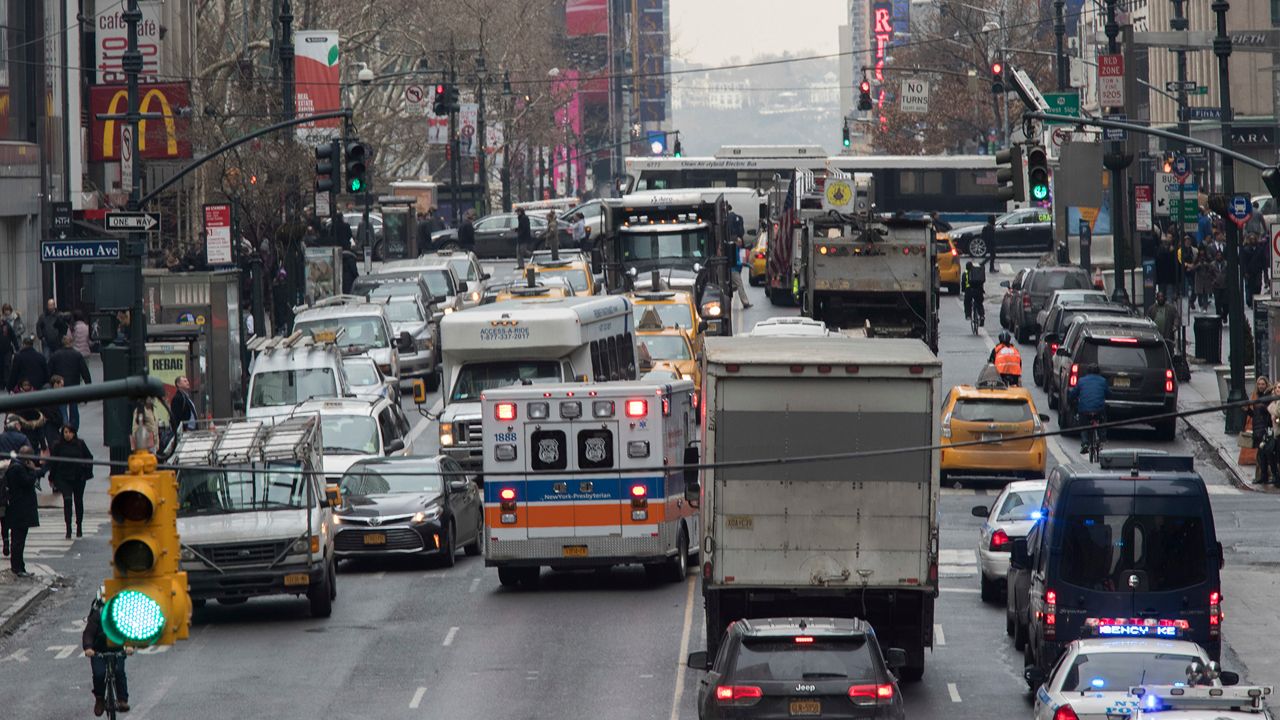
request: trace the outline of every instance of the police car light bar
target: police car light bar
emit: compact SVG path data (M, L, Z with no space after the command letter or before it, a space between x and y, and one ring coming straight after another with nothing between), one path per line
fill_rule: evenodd
M1139 686L1130 688L1129 693L1139 699L1139 707L1145 712L1177 710L1232 710L1250 712L1261 712L1264 708L1264 700L1273 693L1273 686L1250 686L1218 687L1174 685L1170 686Z
M1191 627L1186 619L1123 618L1086 618L1084 623L1087 630L1097 637L1133 637L1176 638Z

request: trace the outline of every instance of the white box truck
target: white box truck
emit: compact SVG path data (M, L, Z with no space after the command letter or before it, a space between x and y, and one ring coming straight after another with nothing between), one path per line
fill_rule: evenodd
M726 626L735 619L789 616L857 617L871 622L884 646L902 648L909 658L901 676L914 681L923 675L925 649L931 646L937 582L939 473L934 449L873 454L883 451L935 446L940 436L937 409L942 364L925 345L914 339L891 339L739 337L706 339L704 464L761 461L706 469L702 483L702 586L705 603L709 655L714 657ZM806 463L800 458L858 452L870 455Z

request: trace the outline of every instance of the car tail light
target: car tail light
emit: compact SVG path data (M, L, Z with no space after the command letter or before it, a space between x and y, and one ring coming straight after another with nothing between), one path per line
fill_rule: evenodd
M1137 338L1123 337L1114 337L1110 338L1110 342L1114 344L1137 344L1138 342Z
M1024 310L1031 310L1032 304L1030 295L1024 294L1022 297L1022 306Z
M1056 640L1056 592L1052 590L1047 590L1045 594L1045 606L1044 617L1045 623L1044 637L1048 640Z
M1010 538L1003 529L998 529L992 534L989 545L989 550L994 551L1009 551L1011 542Z
M850 686L848 693L851 700L858 704L868 704L872 703L888 705L894 696L894 689L892 684L861 684Z
M1053 720L1078 720L1077 714L1069 704L1065 704L1058 707L1054 713Z
M643 399L632 399L626 401L625 408L625 413L628 418L640 418L647 415L647 401Z
M1055 354L1059 348L1059 344L1051 343L1049 347L1051 355Z
M715 696L718 704L745 707L752 706L758 703L763 696L762 690L755 686L723 686L716 686Z
M1069 387L1074 387L1078 384L1079 365L1074 363L1070 367L1069 382Z
M516 407L515 403L499 403L495 405L495 418L500 421L514 421L517 416Z
M950 247L950 253L953 257L957 257L959 253L958 254L958 250L954 247Z
M756 252L755 254L755 258L758 259L765 259L765 253L761 252Z
M1165 376L1164 391L1167 393L1172 393L1175 389L1175 381L1172 369L1165 369Z
M1212 591L1209 596L1209 629L1211 637L1219 637L1223 615L1221 609L1221 596L1219 591Z

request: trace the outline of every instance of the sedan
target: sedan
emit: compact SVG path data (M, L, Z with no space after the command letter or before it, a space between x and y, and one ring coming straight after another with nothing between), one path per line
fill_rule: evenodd
M463 250L472 251L478 258L515 258L516 238L518 216L514 213L500 213L488 215L475 221L473 225L474 233L474 246L463 248L459 242L457 229L453 228L432 233L432 250ZM530 229L535 245L539 244L547 229L547 222L544 216L529 214ZM560 222L559 227L561 247L570 247L570 237L567 226Z
M362 356L344 358L343 367L349 384L353 392L358 396L384 398L391 400L398 398L394 381L385 377L372 359Z
M439 557L446 567L454 565L459 545L470 556L480 556L484 532L482 501L477 485L470 480L457 462L443 455L431 457L410 457L367 460L351 465L341 480L341 504L335 513L336 532L333 544L338 558L398 555L426 555Z
M996 249L997 255L1009 253L1048 253L1053 247L1052 213L1046 209L1033 207L1015 210L998 217L995 224ZM968 253L972 257L984 257L988 250L982 236L983 224L952 229L950 235L960 252Z
M707 672L700 682L697 711L700 720L727 718L776 718L802 716L829 718L904 718L904 710L895 672L908 662L904 650L892 648L882 653L872 626L860 619L826 618L769 618L736 621L730 624L723 639L724 646L711 657L708 652L694 652L688 658L689 667Z
M999 594L1008 573L1010 553L1014 539L1026 536L1040 516L1044 492L1047 484L1045 480L1014 481L1006 486L993 505L973 507L972 514L984 520L979 532L978 553L980 572L980 587L982 601L993 602L999 599Z

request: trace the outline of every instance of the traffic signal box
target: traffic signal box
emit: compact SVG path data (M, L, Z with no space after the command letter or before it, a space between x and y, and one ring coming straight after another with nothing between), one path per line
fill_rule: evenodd
M157 470L157 458L147 451L136 451L128 459L128 473L112 476L109 493L112 528L112 555L113 577L105 581L105 602L101 617L103 630L112 644L133 646L166 645L188 637L192 605L188 591L187 575L179 569L180 545L177 528L178 488L175 472Z
M1009 148L997 151L995 158L997 169L996 177L997 181L996 195L999 200L1006 201L1012 200L1022 202L1027 200L1023 158L1023 148L1018 145L1014 145Z
M1029 195L1029 200L1037 202L1047 200L1049 196L1049 171L1047 155L1044 146L1034 145L1026 148L1027 174L1027 180L1026 191Z
M991 64L992 84L992 90L993 94L1003 94L1006 92L1007 84L1005 79L1003 62L994 62Z
M871 84L868 80L864 79L859 83L859 92L858 109L862 111L872 110L873 102L871 95Z
M367 175L367 146L357 140L349 143L346 148L345 173L346 191L351 194L357 194L365 192L368 188Z

